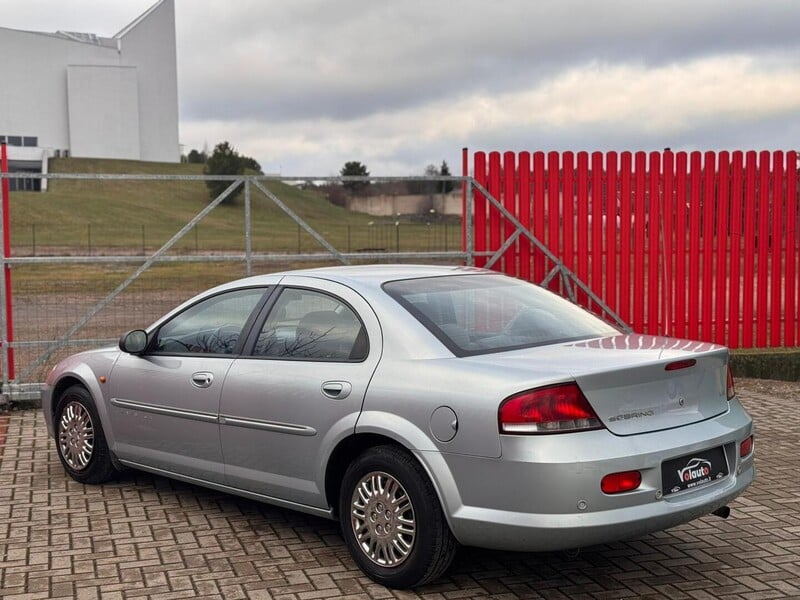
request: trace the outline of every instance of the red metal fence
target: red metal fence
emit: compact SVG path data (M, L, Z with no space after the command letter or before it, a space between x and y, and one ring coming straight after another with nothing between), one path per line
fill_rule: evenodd
M800 340L800 319L798 313L800 250L797 152L665 152L594 152L474 153L472 164L476 180L635 331L717 342L733 347L795 346ZM474 246L477 266L488 264L485 253L497 251L516 229L478 190L474 195ZM492 267L524 279L540 282L555 264L521 235ZM599 313L599 305L579 290L576 301ZM563 294L563 282L555 277L547 286Z

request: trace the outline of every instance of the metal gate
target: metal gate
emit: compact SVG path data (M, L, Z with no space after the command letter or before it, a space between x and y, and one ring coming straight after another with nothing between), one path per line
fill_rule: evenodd
M52 363L80 349L114 343L125 330L145 326L178 303L214 284L252 274L257 265L261 270L327 263L425 261L471 264L470 245L461 250L463 239L460 227L444 227L444 234L459 237L434 247L436 222L402 224L393 217L393 223L371 223L358 248L350 249L351 233L348 225L346 251L331 244L324 229L336 224L311 224L268 188L273 181L298 183L310 180L341 183L352 181L389 182L422 178L376 177L290 177L121 174L122 175L0 173L4 191L0 225L4 234L4 250L0 259L0 302L5 309L0 311L0 358L2 362L2 402L39 399L42 380ZM99 256L89 228L89 245L50 256L37 255L37 232L33 230L33 252L17 253L11 243L7 187L10 178L58 180L103 182L124 181L155 187L176 182L201 182L220 179L230 185L165 241L150 251L142 241L141 252L126 248ZM190 251L193 239L197 250L198 231L205 217L222 206L224 201L238 190L243 191L244 203L240 233L244 248L240 251ZM255 247L253 205L257 202L277 207L277 213L297 226L297 246L284 244L281 251L261 251ZM426 177L432 181L464 182L465 177ZM392 226L391 244L385 243L385 230ZM83 272L79 278L72 278L76 269Z

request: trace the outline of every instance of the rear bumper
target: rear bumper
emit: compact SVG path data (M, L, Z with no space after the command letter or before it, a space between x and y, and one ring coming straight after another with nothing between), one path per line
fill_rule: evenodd
M752 483L755 473L753 453L741 460L739 456L739 444L752 433L752 421L735 398L726 413L707 421L671 430L626 437L616 436L605 430L549 436L502 436L503 455L498 459L441 454L429 464L453 533L462 544L504 550L541 551L573 548L633 537L691 521L729 503ZM662 496L661 462L719 446L724 448L728 463L728 476L695 489ZM604 474L639 469L643 483L634 491L612 495L603 494L599 486ZM445 466L448 472L440 476L435 471Z

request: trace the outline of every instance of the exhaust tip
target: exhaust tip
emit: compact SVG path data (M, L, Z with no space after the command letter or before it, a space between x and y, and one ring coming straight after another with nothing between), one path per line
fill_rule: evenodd
M712 512L713 515L726 519L730 516L731 510L728 506L723 506Z

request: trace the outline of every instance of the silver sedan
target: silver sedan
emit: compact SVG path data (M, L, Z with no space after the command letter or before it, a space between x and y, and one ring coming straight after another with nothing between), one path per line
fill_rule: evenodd
M433 580L447 570L459 543L498 549L534 551L575 548L661 530L713 512L727 517L728 506L754 479L753 423L736 397L725 347L677 339L625 334L544 289L495 273L471 268L395 265L327 268L252 277L216 287L184 303L147 328L126 333L115 347L80 353L61 362L49 373L43 397L44 415L66 473L79 482L102 483L127 466L340 521L345 542L358 566L373 580L391 587L411 587Z

